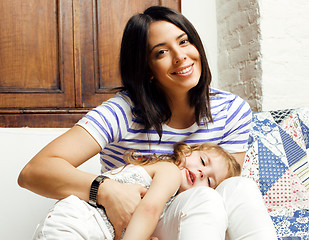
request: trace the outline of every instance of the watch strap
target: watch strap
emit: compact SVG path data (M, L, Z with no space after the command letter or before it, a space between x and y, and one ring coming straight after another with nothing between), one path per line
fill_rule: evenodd
M103 175L98 175L93 181L91 185L89 197L89 204L95 207L97 207L97 197L98 189L101 183L103 183L105 179L109 179L109 178Z

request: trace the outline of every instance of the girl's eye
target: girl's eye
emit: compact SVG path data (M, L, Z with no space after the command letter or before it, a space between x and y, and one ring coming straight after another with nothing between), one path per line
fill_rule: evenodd
M201 162L204 167L206 165L204 160L201 156L200 160L201 158Z

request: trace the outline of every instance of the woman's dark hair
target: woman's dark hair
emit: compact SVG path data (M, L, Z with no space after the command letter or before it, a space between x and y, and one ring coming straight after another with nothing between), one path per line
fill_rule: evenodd
M212 117L210 109L209 91L209 87L211 80L211 75L203 45L197 32L191 23L181 14L169 8L160 6L152 6L144 11L144 13L135 15L131 17L126 26L123 35L120 54L120 71L123 85L122 90L127 91L134 105L133 115L145 125L145 129L148 130L153 127L158 133L161 140L162 134L162 124L171 118L171 111L168 104L165 93L156 85L155 81L151 81L152 74L148 62L148 39L149 27L152 22L159 21L166 21L175 25L187 34L190 42L196 47L200 55L202 71L198 84L189 91L190 106L195 106L195 120L199 125L203 118L206 124L208 121L212 122Z

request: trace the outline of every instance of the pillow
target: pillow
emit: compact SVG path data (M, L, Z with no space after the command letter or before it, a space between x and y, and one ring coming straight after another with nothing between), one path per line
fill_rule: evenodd
M298 218L294 218L296 211L305 211L307 220L309 216L307 211L309 208L309 166L307 153L309 153L309 108L299 108L297 109L288 109L284 110L253 113L253 120L249 138L249 147L246 156L242 172L242 176L254 179L258 186L261 192L266 206L274 222L277 229L277 233L281 231L288 235L287 232L292 223L291 221L287 221L287 218L294 219L297 225ZM296 232L308 232L308 228L303 230L300 225ZM304 226L308 226L307 222Z

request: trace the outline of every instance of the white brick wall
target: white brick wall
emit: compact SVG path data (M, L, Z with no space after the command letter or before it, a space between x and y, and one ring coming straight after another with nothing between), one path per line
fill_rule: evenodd
M242 97L248 101L254 111L261 110L261 72L260 35L259 26L257 23L259 19L259 13L256 1L240 0L232 0L228 1L224 0L217 0L218 43L218 70L219 88L230 91Z
M304 106L309 106L309 28L307 24L309 23L309 1L305 0L297 0L293 1L287 0L260 0L256 1L252 0L217 0L218 44L218 75L219 87L239 95L248 101L254 111L267 110L271 110Z

